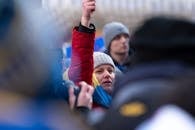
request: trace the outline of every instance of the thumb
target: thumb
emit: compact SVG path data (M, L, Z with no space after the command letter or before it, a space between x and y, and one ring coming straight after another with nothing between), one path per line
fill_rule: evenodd
M74 91L73 87L70 87L69 90L69 104L71 109L73 109L75 104L76 98L75 94L74 96Z

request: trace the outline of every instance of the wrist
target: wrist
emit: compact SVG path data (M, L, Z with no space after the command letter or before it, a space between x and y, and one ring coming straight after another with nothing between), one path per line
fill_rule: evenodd
M81 25L86 26L84 27L89 27L90 23L90 17L88 17L82 16L81 19Z

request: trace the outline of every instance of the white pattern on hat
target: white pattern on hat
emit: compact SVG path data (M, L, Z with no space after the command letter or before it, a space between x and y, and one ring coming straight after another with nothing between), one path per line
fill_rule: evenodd
M114 67L115 70L115 66L113 61L110 56L102 52L94 52L93 54L94 64L94 68L98 67L99 66L104 64L108 64Z

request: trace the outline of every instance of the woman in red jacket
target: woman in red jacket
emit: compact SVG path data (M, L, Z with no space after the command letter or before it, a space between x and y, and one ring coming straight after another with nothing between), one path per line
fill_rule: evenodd
M63 76L65 80L69 79L73 81L73 82L77 84L81 81L84 81L93 86L96 87L95 91L93 96L94 106L100 106L104 108L109 108L111 101L111 95L110 97L111 90L115 76L115 67L113 62L111 58L106 54L103 53L97 57L103 59L103 61L99 60L97 65L97 60L94 59L97 55L93 57L95 36L95 26L92 24L90 24L90 19L92 14L95 10L95 0L83 0L82 5L82 13L81 22L79 26L74 28L73 30L72 47L72 54L70 67L67 69ZM100 75L100 70L96 71L95 70L101 65L101 71L104 70L105 74L101 74L102 75L106 75L105 77L106 79L101 80ZM92 81L93 78L93 83Z

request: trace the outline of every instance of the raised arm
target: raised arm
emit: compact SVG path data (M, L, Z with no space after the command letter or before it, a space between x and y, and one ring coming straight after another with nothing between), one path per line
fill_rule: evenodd
M92 15L95 10L95 0L83 0L82 3L82 11L81 24L86 27L89 27L90 24L90 20Z
M81 81L84 81L91 85L92 85L92 81L93 65L93 53L94 49L95 33L95 26L92 24L90 24L91 17L93 13L95 10L95 0L82 0L82 11L81 22L79 26L74 28L73 30L72 45L72 54L70 68L69 68L67 73L64 74L64 78L67 79L67 77L75 83L77 84Z

